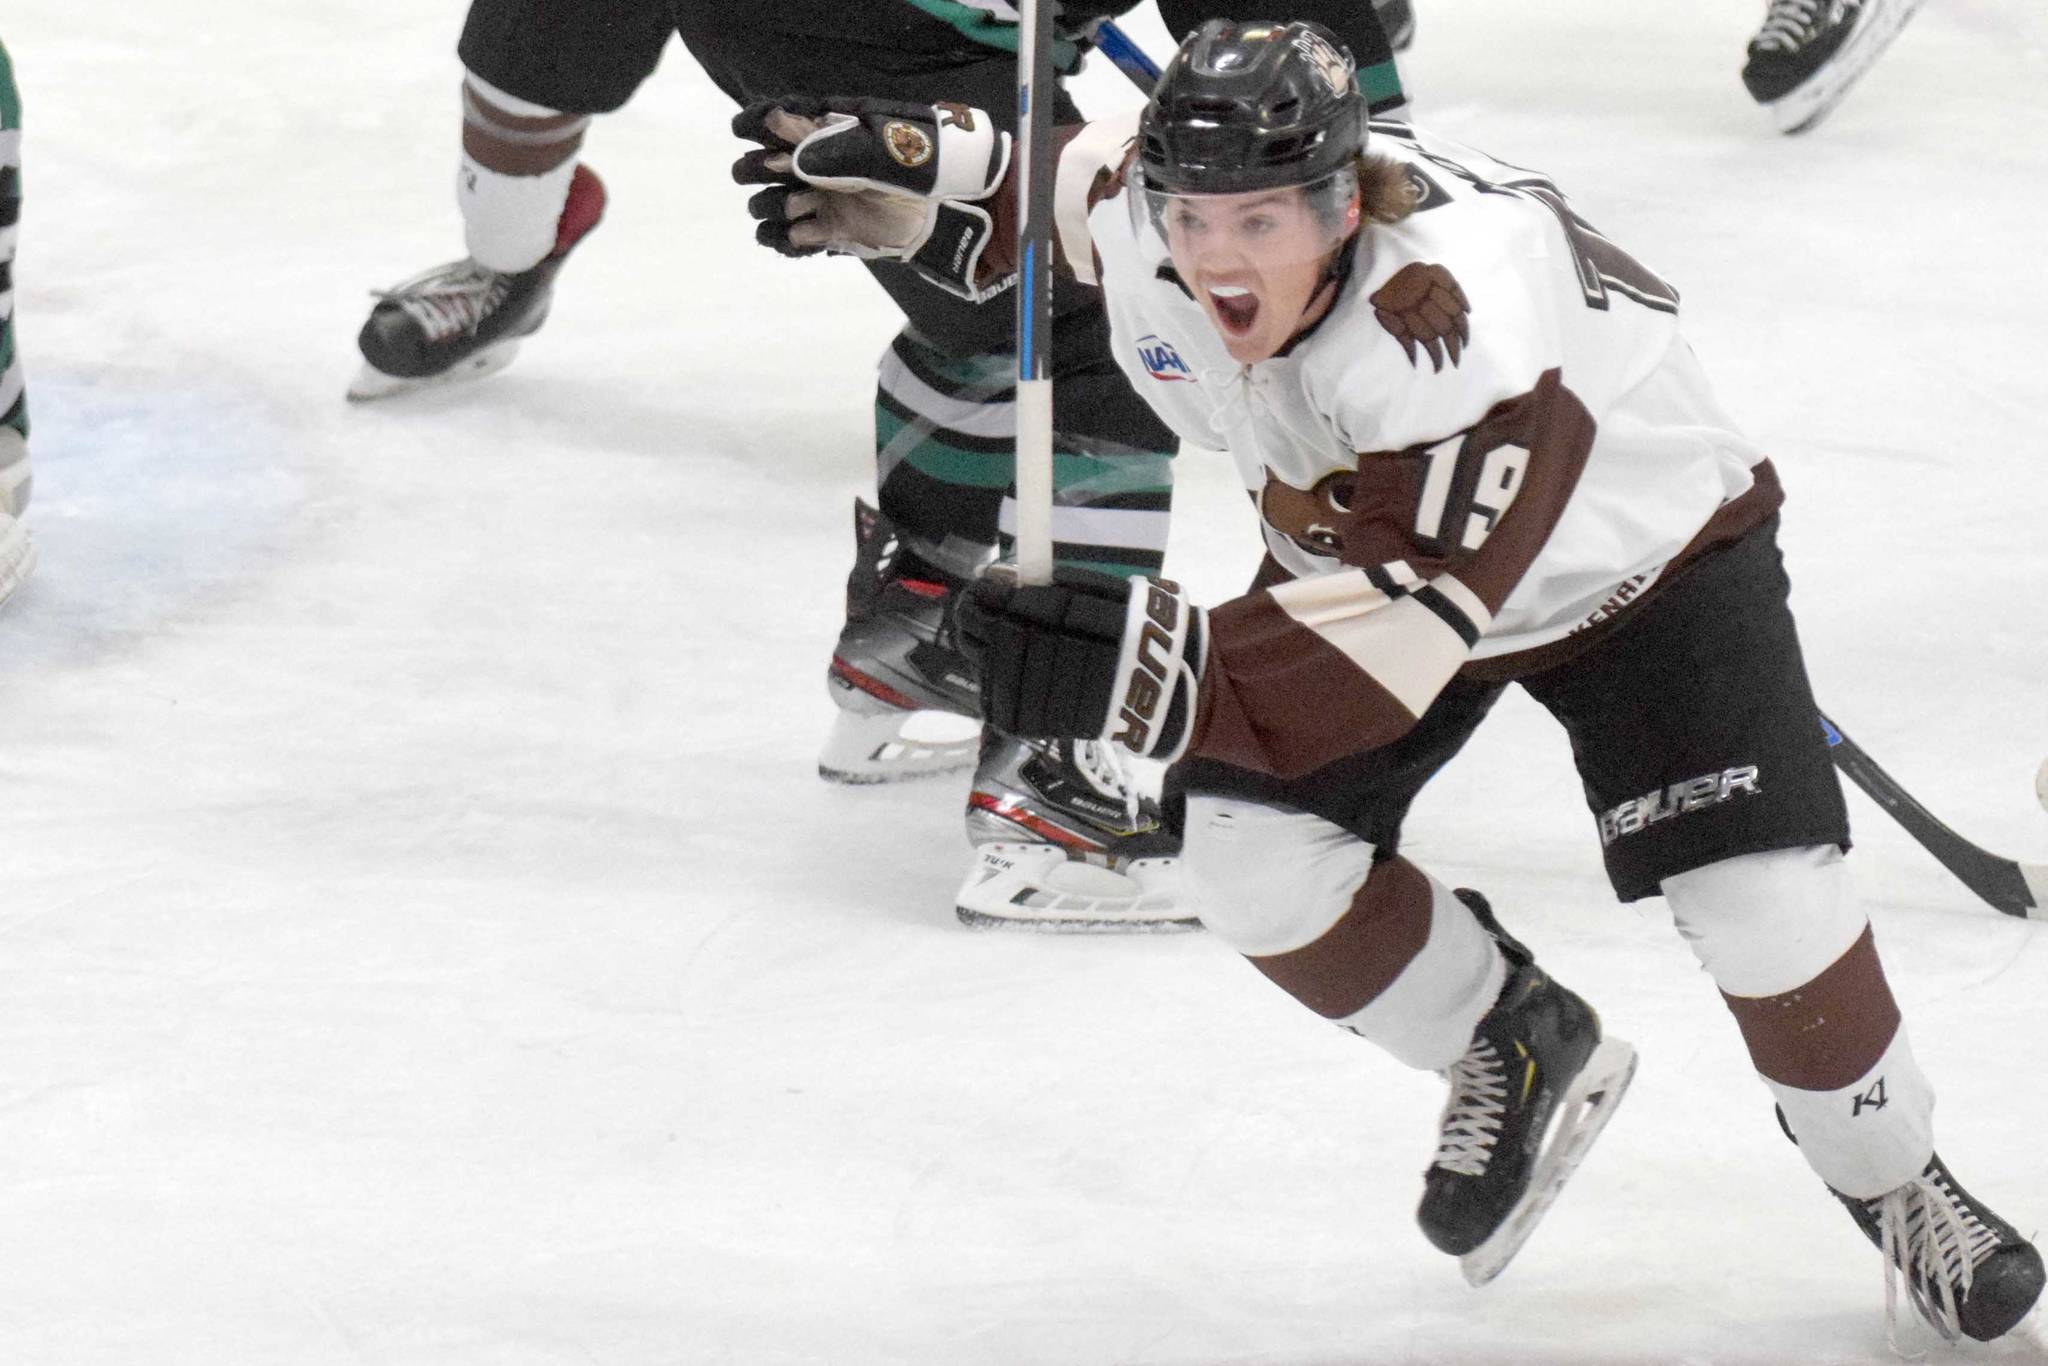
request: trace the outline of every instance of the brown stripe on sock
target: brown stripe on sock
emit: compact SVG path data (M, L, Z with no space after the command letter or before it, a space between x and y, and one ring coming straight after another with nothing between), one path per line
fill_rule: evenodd
M1759 998L1723 995L1740 1028L1755 1066L1764 1077L1783 1085L1810 1091L1835 1091L1855 1082L1877 1064L1896 1033L1901 1017L1877 954L1869 926L1837 961L1808 983L1785 993Z
M1248 961L1302 1003L1327 1019L1340 1019L1352 1015L1376 999L1425 946L1430 932L1433 895L1427 876L1404 859L1397 857L1376 863L1344 914L1318 939L1304 947L1281 954L1248 957Z
M479 164L504 174L524 176L539 175L558 167L577 153L589 121L585 115L562 113L537 117L517 115L498 107L466 82L463 88L464 119L462 144L466 153Z

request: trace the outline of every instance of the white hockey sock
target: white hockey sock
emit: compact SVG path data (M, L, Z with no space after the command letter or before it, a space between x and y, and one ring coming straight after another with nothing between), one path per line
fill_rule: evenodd
M1507 964L1495 940L1445 885L1431 877L1432 902L1429 935L1422 949L1374 1001L1338 1023L1370 1040L1409 1067L1440 1072L1465 1054L1482 1017L1498 998L1506 980Z
M573 159L545 173L529 176L508 175L482 166L465 153L458 173L457 198L464 222L466 243L470 256L488 269L514 273L533 268L552 252L576 163Z
M1915 1062L1866 919L1853 893L1838 848L1819 846L1743 855L1665 879L1662 887L1679 929L1722 991L1762 1079L1773 1094L1808 1163L1831 1187L1847 1195L1866 1199L1889 1191L1918 1175L1931 1154L1932 1089Z
M1864 1075L1843 1088L1825 1092L1801 1090L1766 1079L1807 1162L1828 1185L1843 1194L1863 1200L1883 1195L1919 1175L1933 1153L1931 1118L1934 1101L1933 1090L1914 1059L1903 1023L1879 1062Z
M588 116L565 113L522 100L487 83L473 73L466 73L462 89L464 116L464 151L458 176L457 195L470 256L489 269L513 273L533 268L554 249L559 221L564 210Z
M1449 889L1400 857L1376 861L1374 847L1320 816L1229 798L1194 793L1188 798L1182 866L1190 899L1206 926L1301 1003L1379 1045L1411 1068L1441 1071L1464 1054L1479 1020L1497 997L1506 977L1506 964L1491 935Z

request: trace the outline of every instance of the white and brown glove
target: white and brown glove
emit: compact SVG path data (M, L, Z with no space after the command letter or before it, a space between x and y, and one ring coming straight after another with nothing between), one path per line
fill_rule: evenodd
M1014 284L1014 271L992 271L984 258L995 233L991 213L983 203L1000 188L1009 163L1010 139L983 111L959 104L924 105L875 99L790 96L747 106L732 121L735 135L763 145L737 160L732 171L738 183L768 185L748 202L760 243L792 257L822 252L903 261L934 285L977 303Z

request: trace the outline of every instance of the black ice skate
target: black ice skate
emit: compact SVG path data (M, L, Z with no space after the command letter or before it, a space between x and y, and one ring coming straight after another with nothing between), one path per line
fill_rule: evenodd
M12 426L0 425L0 605L4 605L34 569L36 552L27 527L19 518L27 503L30 472L26 442Z
M1919 6L1922 0L1771 0L1766 19L1749 44L1742 79L1751 96L1769 112L1779 131L1792 135L1815 127L1872 65Z
M1404 52L1412 45L1415 29L1415 16L1411 0L1373 0L1374 10L1393 51Z
M1154 932L1198 929L1200 923L1186 909L1178 888L1179 840L1166 830L1158 803L1137 793L1119 755L1103 742L1021 741L986 731L967 813L968 833L977 858L955 900L960 921L974 927L1008 927L1060 932Z
M848 581L847 615L827 677L839 713L818 762L820 775L829 780L855 784L880 783L964 769L975 763L979 751L978 692L972 669L952 643L951 608L960 580L907 555L892 525L877 509L855 501L856 562Z
M1936 1153L1919 1178L1881 1197L1864 1201L1833 1192L1885 1259L1888 1334L1895 1330L1896 1274L1904 1270L1909 1300L1918 1314L1948 1342L1963 1337L1990 1342L2014 1329L2041 1298L2045 1264L2036 1248L1955 1182Z
M549 311L554 279L571 250L601 221L606 193L597 176L581 164L574 169L553 252L537 265L519 273L497 272L466 258L437 267L381 292L357 340L365 362L346 394L352 402L376 399L425 387L476 380L507 366L516 354L521 340L540 329Z
M1451 1091L1440 1121L1439 1145L1417 1216L1424 1233L1438 1249L1459 1257L1466 1280L1475 1287L1494 1279L1518 1251L1609 1120L1630 1083L1636 1063L1635 1049L1622 1040L1602 1037L1598 1016L1587 1003L1536 967L1528 950L1500 929L1483 897L1462 888L1457 894L1497 938L1510 969L1502 992L1476 1029L1468 1052L1446 1072Z

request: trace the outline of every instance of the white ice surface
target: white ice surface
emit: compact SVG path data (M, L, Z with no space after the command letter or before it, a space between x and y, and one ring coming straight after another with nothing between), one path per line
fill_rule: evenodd
M609 220L565 273L554 319L510 371L472 390L354 409L340 401L369 287L460 253L451 186L459 3L8 0L0 19L29 103L19 325L31 378L41 571L0 621L0 1357L23 1366L855 1366L1352 1366L1356 1363L1885 1362L1878 1262L1778 1133L1729 1019L1660 908L1613 904L1561 735L1533 705L1511 700L1416 808L1410 849L1445 878L1478 884L1645 1059L1631 1101L1513 1268L1474 1293L1411 1223L1441 1090L1311 1017L1207 938L1078 941L964 932L949 907L964 860L957 783L844 791L812 776L855 492L867 485L871 366L895 323L860 270L760 253L725 175L727 106L681 52L587 147L614 192ZM1800 141L1775 137L1734 76L1757 4L1425 3L1410 77L1430 122L1563 180L1589 216L1684 288L1696 348L1792 490L1784 536L1812 670L1826 705L1938 814L1994 850L2048 858L2028 781L2047 746L2047 277L2048 19L2035 4L1930 4L1831 122ZM1939 1143L1963 1180L2030 1232L2048 1223L2048 930L1985 910L1859 796L1857 871L1940 1106ZM1233 591L1255 555L1249 516L1220 459L1184 461L1173 567L1211 600ZM1082 87L1098 111L1131 98L1105 70Z

